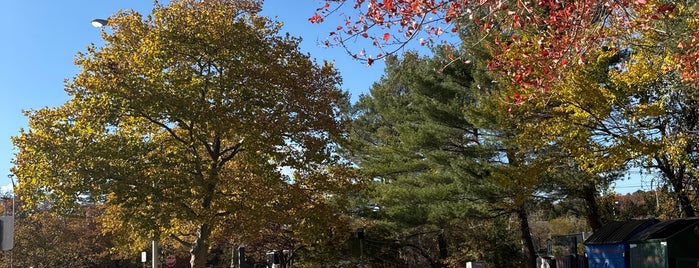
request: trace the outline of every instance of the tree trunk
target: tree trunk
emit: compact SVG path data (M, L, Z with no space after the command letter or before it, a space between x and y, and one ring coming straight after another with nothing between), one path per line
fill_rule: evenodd
M686 178L685 173L686 168L682 166L678 167L673 166L666 157L656 157L655 160L657 164L657 167L671 184L676 195L677 200L676 201L679 205L685 217L696 217L692 203L686 190L685 179Z
M684 213L684 217L695 217L694 209L688 194L686 190L685 180L685 173L683 168L674 169L671 165L667 164L665 167L661 167L660 169L669 181L673 187L676 194L677 201L682 211L679 213Z
M448 248L446 239L444 234L444 230L442 229L438 235L438 242L439 252L441 267L446 267L446 260L448 256Z
M589 225L594 232L598 230L602 227L602 223L599 208L597 201L597 191L595 186L593 182L590 182L583 186L582 197L586 204L587 210L587 221Z
M694 211L693 206L687 193L683 188L682 191L678 192L678 198L682 211L687 218L695 217L696 215Z
M678 173L677 178L674 179L681 188L675 189L678 194L678 199L684 213L685 217L689 218L696 216L693 206L688 193L686 189L685 180L686 175L685 174L685 167L680 167Z
M520 221L521 236L526 251L525 253L527 257L526 263L528 268L536 268L536 254L528 222L528 215L524 207L520 207L517 212L518 217Z
M190 250L190 257L191 255L190 264L191 268L205 268L208 257L208 242L211 232L211 228L210 224L204 223L199 226L197 233L197 237Z

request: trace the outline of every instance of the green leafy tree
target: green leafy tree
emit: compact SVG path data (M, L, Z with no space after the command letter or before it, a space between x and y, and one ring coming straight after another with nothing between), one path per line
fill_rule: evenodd
M394 228L393 232L397 238L434 236L435 243L418 243L422 248L412 248L425 265L439 266L448 261L465 261L469 258L492 259L484 256L500 256L500 251L486 253L465 245L475 242L468 237L449 235L440 238L437 234L443 233L454 234L454 230L467 230L469 226L484 224L495 227L492 223L493 219L502 220L514 216L520 227L521 240L527 245L527 256L532 264L535 258L529 227L527 211L535 205L535 197L540 181L544 179L546 161L534 161L526 146L517 144L516 129L511 128L514 118L507 113L507 105L502 101L505 94L492 84L475 60L471 62L455 60L453 48L445 47L436 50L433 58L421 57L408 52L402 59L389 57L386 75L371 90L371 95L363 95L356 106L358 112L353 123L353 158L367 177L374 178L373 199L379 209L372 217ZM496 248L507 251L508 247L483 246L479 249ZM519 258L508 258L510 265L523 260ZM422 255L421 250L434 253ZM411 241L403 239L404 244L409 245Z
M353 146L352 157L366 176L376 180L372 201L378 205L377 217L390 221L396 236L388 240L431 234L437 239L447 239L437 234L451 228L470 211L477 211L479 206L467 201L473 196L468 188L474 178L478 164L475 158L489 153L475 145L481 141L479 132L462 112L464 106L476 100L468 91L473 81L469 68L463 64L454 64L440 73L433 71L440 67L448 52L444 51L434 59L422 58L413 53L406 53L402 59L390 57L387 63L386 75L371 90L371 95L363 95L355 107L357 111L352 134ZM437 267L442 265L450 255L445 241L438 241L433 244L435 254L424 254L426 248L412 248L425 265ZM460 166L461 175L451 166ZM403 239L403 244L409 244L408 240Z
M189 249L192 267L201 268L206 264L210 243L233 230L240 233L254 233L265 227L257 223L279 218L273 211L298 211L294 229L315 232L313 222L303 220L334 212L327 208L326 199L351 184L338 164L339 160L333 152L344 131L345 119L341 115L347 104L347 96L337 88L340 78L332 64L318 64L298 50L299 39L278 34L281 24L258 15L262 3L252 0L181 0L158 6L145 18L133 11L123 11L109 18L109 27L103 31L104 47L90 46L74 59L81 72L65 84L70 100L61 106L28 111L29 127L12 140L17 149L13 170L18 182L17 193L29 207L48 202L55 211L66 211L88 199L105 204L104 229L122 234L120 244L131 252L140 250L149 239L170 239Z

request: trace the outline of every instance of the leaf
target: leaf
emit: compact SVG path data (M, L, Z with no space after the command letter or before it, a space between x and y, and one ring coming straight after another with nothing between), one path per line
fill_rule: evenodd
M323 6L316 9L316 11L326 10L330 7L330 3L328 2L326 2Z
M388 33L384 33L383 38L384 41L388 41L390 38L390 34Z
M314 23L321 23L325 20L324 19L320 14L316 13L313 16L308 19L309 22Z

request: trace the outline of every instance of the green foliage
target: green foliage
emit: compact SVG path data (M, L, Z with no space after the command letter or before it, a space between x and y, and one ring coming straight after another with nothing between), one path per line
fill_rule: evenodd
M533 198L546 171L546 161L534 161L526 143L517 143L517 130L511 128L513 119L499 98L503 92L494 89L478 65L468 61L454 60L453 54L460 53L447 46L436 50L433 58L424 58L412 53L405 54L403 58L389 57L385 77L371 89L371 95L363 95L357 104L353 123L351 157L365 176L374 180L366 202L377 205L378 211L364 215L375 220L371 228L388 228L387 239L396 239L397 243L415 252L415 257L409 259L424 265L437 266L441 263L480 259L496 255L501 252L483 252L488 245L462 250L465 245L476 242L469 236L447 235L446 246L438 246L438 242L411 248L409 237L420 234L437 233L470 233L473 225L490 225L489 220L508 215L519 215L522 239L529 240L526 213L527 207L533 204Z

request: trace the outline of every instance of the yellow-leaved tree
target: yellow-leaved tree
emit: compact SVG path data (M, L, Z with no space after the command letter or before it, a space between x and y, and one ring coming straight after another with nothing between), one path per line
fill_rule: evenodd
M48 203L55 210L66 210L83 202L103 203L107 209L103 221L106 228L123 233L124 244L141 245L151 239L176 241L189 248L192 268L205 267L211 241L220 241L224 235L253 236L265 227L264 222L279 223L313 243L332 236L334 220L334 212L326 202L328 197L337 197L352 184L347 171L334 152L343 133L346 120L341 114L348 104L347 95L339 89L340 77L331 63L319 64L298 49L299 38L279 35L280 24L259 15L261 0L179 0L155 7L150 15L143 17L135 11L122 11L112 16L102 34L105 43L102 47L90 46L74 60L81 70L64 87L71 99L61 106L28 111L29 127L12 139L17 150L12 171L18 182L17 194L29 206ZM282 220L276 211L289 217Z

